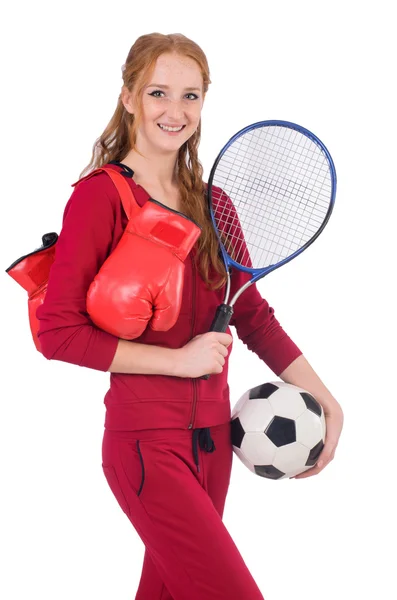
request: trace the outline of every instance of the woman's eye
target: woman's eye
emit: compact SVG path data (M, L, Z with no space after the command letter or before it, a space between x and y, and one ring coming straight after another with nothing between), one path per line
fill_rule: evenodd
M163 97L160 95L165 93L161 90L156 90L148 94L156 98L158 98ZM198 96L196 94L192 93L189 93L185 95L190 98L189 99L189 100L193 100L198 99Z
M148 95L150 95L154 97L160 97L154 94L161 94L165 93L160 90L157 90L153 91L153 92Z

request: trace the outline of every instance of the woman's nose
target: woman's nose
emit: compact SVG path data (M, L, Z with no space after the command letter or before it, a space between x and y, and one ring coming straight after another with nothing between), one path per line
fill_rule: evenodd
M167 113L174 119L177 120L183 117L184 111L183 107L182 102L181 102L177 100L173 101L171 100L168 105L167 109Z

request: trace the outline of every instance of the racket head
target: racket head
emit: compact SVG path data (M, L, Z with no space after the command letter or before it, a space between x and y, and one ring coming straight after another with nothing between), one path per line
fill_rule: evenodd
M334 206L337 181L336 172L332 157L323 142L309 130L290 121L269 120L255 123L245 127L231 137L219 153L211 169L207 191L210 214L218 239L223 259L227 269L232 266L251 273L255 281L294 258L312 244L324 229L330 217ZM274 249L277 244L283 246L282 251ZM261 255L251 258L259 248ZM238 228L233 230L237 222Z

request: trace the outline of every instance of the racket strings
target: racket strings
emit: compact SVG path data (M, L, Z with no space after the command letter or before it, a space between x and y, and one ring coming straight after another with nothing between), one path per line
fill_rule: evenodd
M322 148L314 141L302 133L290 128L278 126L268 126L249 130L234 141L222 156L215 170L212 185L218 187L219 191L212 187L212 206L218 230L225 248L235 261L244 266L255 268L265 267L279 262L300 248L313 237L323 223L329 209L332 182L328 160Z
M271 208L268 222L269 226L269 238L274 242L278 237L279 245L283 248L290 249L293 241L291 234L301 233L301 237L295 241L298 246L302 245L302 234L305 229L302 224L305 215L303 211L297 212L297 208L291 200L295 197L300 199L301 208L307 186L303 186L301 182L283 177L282 184L279 177L269 183L269 176L265 181L265 186L256 191L256 199L259 191L265 192ZM282 153L274 142L274 136L270 141L269 147L274 153L270 153L269 168L273 173L280 174L280 163L285 172L286 150L290 151L291 145L284 135ZM298 176L306 177L308 165L301 161L302 149L298 146L288 166L293 166ZM250 147L245 143L247 151L243 153L245 169L242 174L246 178L253 175L253 168L262 169L264 165L256 160L247 162L247 157ZM252 146L256 156L262 157L263 151L257 131L253 131L252 139ZM286 130L288 137L296 133L292 130ZM303 137L303 141L307 144L308 138ZM280 203L280 195L282 195L284 201ZM317 230L316 226L313 233ZM286 244L289 240L290 244Z

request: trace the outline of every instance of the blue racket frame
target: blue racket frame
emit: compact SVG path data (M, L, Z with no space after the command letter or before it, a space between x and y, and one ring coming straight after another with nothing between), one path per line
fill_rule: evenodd
M242 271L254 274L250 282L252 284L267 274L290 261L301 253L315 241L326 225L331 215L334 206L335 200L337 180L335 166L332 158L328 150L321 140L310 131L302 126L288 121L276 120L265 120L249 125L237 132L226 144L219 153L215 161L211 170L208 182L208 201L211 217L220 246L224 262L228 272L231 265ZM265 126L282 126L293 129L305 135L318 145L324 152L329 162L332 185L330 204L322 225L313 236L304 245L289 256L279 262L264 268L256 269L243 266L232 259L227 253L219 235L212 205L212 183L217 166L223 155L233 142L243 134L250 131ZM245 285L241 292L247 287Z

